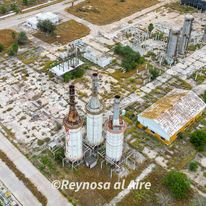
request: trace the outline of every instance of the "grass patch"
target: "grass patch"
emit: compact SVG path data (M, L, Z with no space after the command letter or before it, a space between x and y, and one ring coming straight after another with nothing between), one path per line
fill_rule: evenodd
M47 204L47 199L37 188L31 181L31 180L24 175L16 166L7 156L1 149L0 151L0 158L13 172L17 177L18 179L22 181L25 185L32 193L38 200L43 206L46 206Z
M112 23L130 15L136 12L149 7L158 3L160 1L156 0L146 0L148 1L141 0L103 0L105 1L99 0L86 0L86 1L79 4L73 7L70 7L67 11L81 18L91 22L98 25L103 25Z
M174 2L166 5L165 7L168 8L172 13L174 10L177 11L182 14L189 13L194 13L199 11L195 8L190 6L182 5L178 2L180 1L176 2Z
M16 34L17 35L15 31L10 29L2 29L4 30L0 30L0 42L4 47L5 51L6 50L14 43L15 43L16 40L14 35Z
M39 31L33 35L45 42L50 43L56 43L65 44L71 42L75 40L83 37L89 34L90 30L85 26L84 25L73 20L69 20L69 21L57 25L56 30L54 35L47 35L44 33Z

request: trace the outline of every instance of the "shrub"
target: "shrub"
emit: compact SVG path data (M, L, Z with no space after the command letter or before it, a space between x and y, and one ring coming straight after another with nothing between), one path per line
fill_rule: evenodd
M122 63L122 67L127 71L129 71L135 69L138 64L142 64L144 62L144 58L140 56L140 54L139 53L134 51L128 46L122 46L121 44L117 44L115 47L114 52L119 55L123 57Z
M9 50L8 54L11 56L13 56L17 54L18 50L18 45L19 44L16 43L12 44L12 45Z
M20 12L20 10L17 4L13 3L10 5L10 8L13 12L18 13Z
M49 20L42 20L44 21L39 21L37 25L38 29L43 32L49 34L53 34L56 28L56 26Z
M65 82L68 82L73 79L80 78L84 75L85 71L84 69L80 67L81 68L78 68L70 72L64 74L63 77Z
M5 14L7 11L7 9L5 5L0 5L0 14Z
M189 170L193 172L197 171L198 167L198 163L196 162L191 162L189 165Z
M28 40L28 39L25 32L20 32L18 35L17 42L18 40L18 44L26 44Z
M182 199L186 197L189 191L190 187L190 181L184 173L176 171L170 171L166 176L164 179L164 183L169 190L174 196L174 197L178 199Z
M193 132L190 137L190 141L196 149L196 150L200 151L203 151L206 145L206 131L204 130L197 130Z
M4 49L4 45L0 43L0 51L1 53Z
M156 68L150 68L149 71L151 76L151 80L155 80L160 74L160 71Z

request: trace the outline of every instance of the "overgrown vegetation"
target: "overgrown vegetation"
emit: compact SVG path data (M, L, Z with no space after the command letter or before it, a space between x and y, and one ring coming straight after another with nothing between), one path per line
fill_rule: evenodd
M65 82L69 82L69 81L77 78L81 78L84 74L85 73L85 69L81 67L78 68L74 70L64 74L63 77Z
M24 175L19 169L17 169L16 165L12 162L2 150L0 150L0 158L9 168L10 169L11 169L18 178L18 179L22 181L26 186L38 200L43 206L46 206L47 204L47 199L37 188L31 181L31 180Z
M90 30L89 28L82 24L74 20L70 20L66 22L64 22L62 23L57 25L53 35L47 35L47 33L41 32L40 31L35 33L34 36L48 43L56 43L65 44L75 40L83 37L89 34Z
M139 53L134 51L128 46L122 46L121 44L117 44L115 47L114 51L116 55L117 54L119 55L123 58L122 61L122 66L127 72L132 70L136 68L138 64L143 64L144 62L144 57L141 57Z
M160 77L160 73L161 74L159 69L154 67L150 68L149 67L149 72L151 76L151 80L155 80L159 75Z
M181 14L190 13L198 12L199 11L195 8L190 6L182 5L181 5L179 1L175 2L173 2L169 4L168 3L165 7L172 11L173 13L173 11L177 11L181 13Z
M165 176L164 181L164 183L171 193L173 194L175 198L179 199L183 199L184 198L188 195L190 188L190 181L184 173L177 171L171 171Z
M43 32L50 35L53 35L55 30L56 30L56 28L55 24L54 24L49 20L42 20L44 21L39 21L37 25L38 29Z
M204 151L204 150L206 146L206 130L197 130L193 132L190 137L190 141L196 149L196 150L200 151Z
M17 33L15 31L8 29L4 29L6 30L0 30L0 52L8 52L9 55L12 56L16 55L18 51L19 47L19 45L25 45L28 41L28 39L25 32L21 32Z
M191 162L189 165L189 170L193 172L196 172L198 168L198 164L195 160L195 162Z

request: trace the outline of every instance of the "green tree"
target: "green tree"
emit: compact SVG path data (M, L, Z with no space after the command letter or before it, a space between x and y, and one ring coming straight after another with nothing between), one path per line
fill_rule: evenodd
M169 190L174 196L174 197L178 199L182 199L186 197L190 189L190 181L184 173L176 171L171 171L165 176L164 181L164 183Z
M127 71L129 71L135 69L138 64L142 64L144 62L144 58L142 57L141 56L138 52L133 51L129 46L122 46L121 44L117 44L115 47L114 52L115 53L123 57L122 63L122 67Z
M28 41L28 39L25 32L20 32L18 35L17 42L18 40L18 44L22 44L22 45L27 43Z
M4 49L4 45L0 43L0 51L1 53Z
M197 130L193 132L190 136L190 141L193 145L198 151L204 151L204 150L206 146L206 131L204 130Z
M191 162L189 165L189 170L193 172L197 171L198 167L198 163L196 162Z
M18 45L19 44L16 43L12 44L12 45L9 50L8 54L11 56L13 56L17 54L18 50Z
M151 37L151 34L154 29L154 26L151 22L148 26L149 37L150 35Z
M5 14L7 11L7 9L5 5L0 5L0 14Z
M29 4L29 0L24 0L22 1L24 5L28 6Z
M15 12L15 13L19 13L20 11L20 9L16 3L12 3L10 6L11 10Z
M49 20L42 20L44 21L39 21L37 25L38 29L43 32L49 34L53 34L56 28L56 26Z

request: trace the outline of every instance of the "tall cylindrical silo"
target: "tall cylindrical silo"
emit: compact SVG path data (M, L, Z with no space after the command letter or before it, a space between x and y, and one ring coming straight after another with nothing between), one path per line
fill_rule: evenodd
M166 56L166 60L168 64L172 64L177 56L178 45L180 33L180 29L176 28L175 29L171 29L169 34L169 38L167 47Z
M188 48L189 43L191 36L192 29L194 18L193 16L188 14L188 15L185 16L184 24L183 27L180 40L179 49L179 53L183 55L184 54L185 54Z
M115 162L119 162L121 159L123 153L124 141L124 133L126 129L126 125L122 118L122 117L120 114L120 96L115 96L114 105L114 111L113 115L108 118L110 119L105 122L106 140L106 159L111 160Z
M69 112L67 116L64 119L64 126L66 131L65 146L65 156L69 162L76 162L82 159L83 157L83 146L82 131L83 121L80 117L76 109L75 94L75 87L72 85L71 84L69 88L70 98L70 103L69 101L70 107Z
M93 146L97 146L101 144L104 141L102 133L103 129L102 130L103 124L103 106L99 99L98 94L98 74L96 73L95 72L92 76L92 93L88 103L86 106L87 118L87 134L86 138L89 145Z

